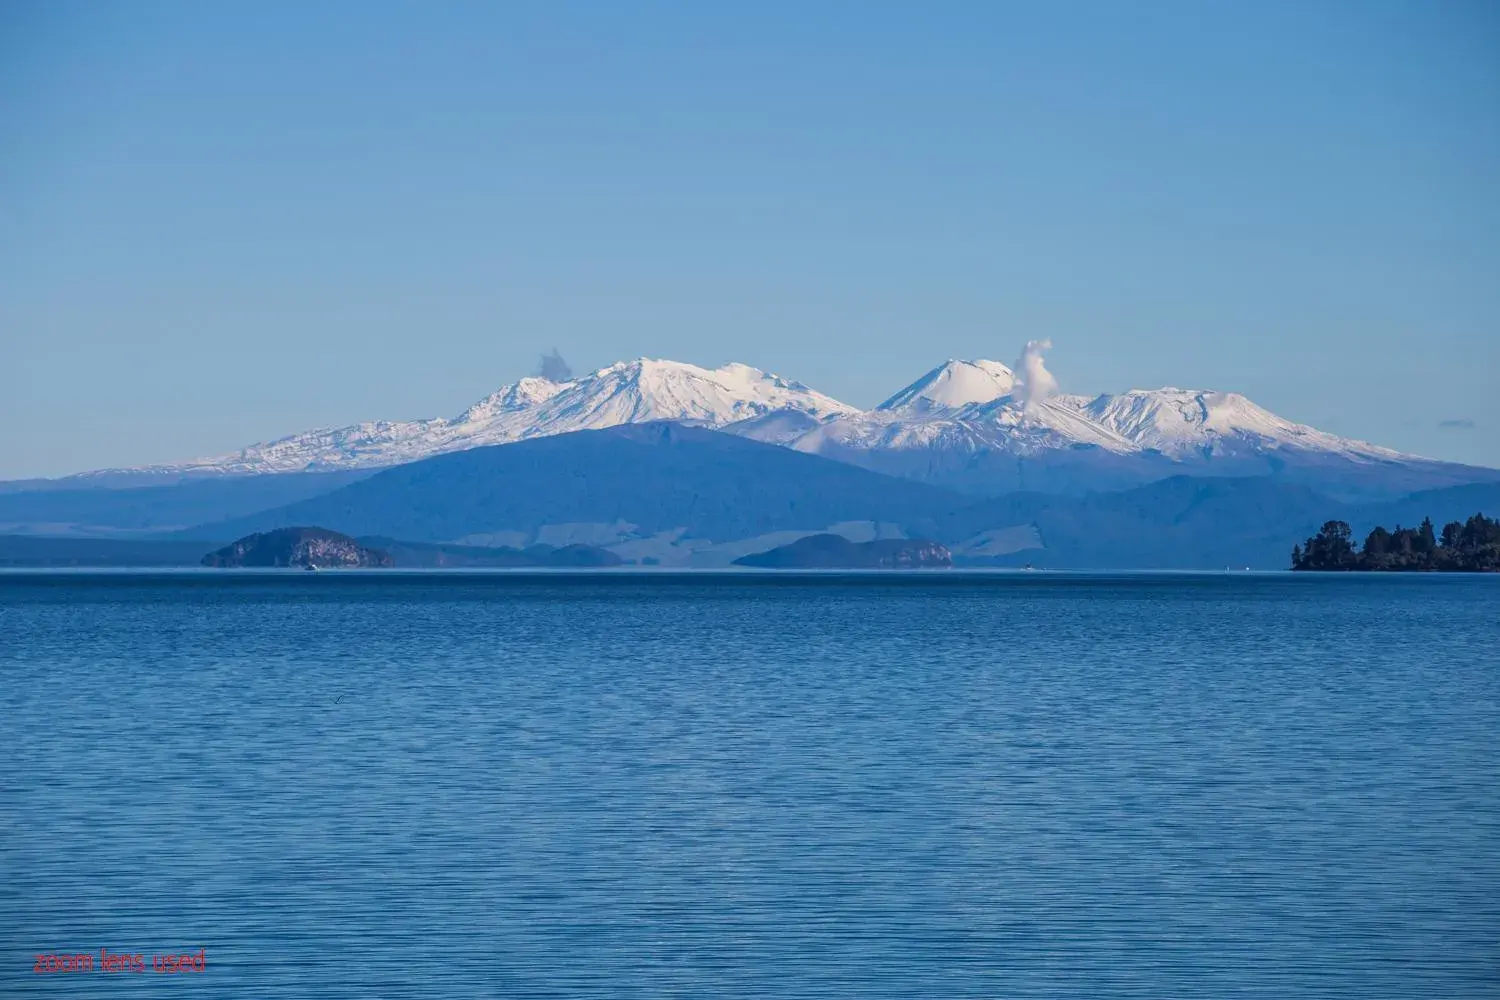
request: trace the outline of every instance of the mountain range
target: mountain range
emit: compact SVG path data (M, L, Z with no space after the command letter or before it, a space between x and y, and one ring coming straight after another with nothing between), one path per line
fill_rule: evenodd
M296 435L211 459L0 485L0 550L22 561L169 561L196 547L280 528L313 526L401 546L433 564L508 565L520 554L581 546L628 564L719 567L820 534L855 542L927 539L946 547L958 565L1026 565L1068 568L1283 568L1291 547L1332 517L1355 525L1453 519L1500 508L1500 471L1427 460L1333 435L1281 418L1236 393L1168 388L1087 397L1058 393L1032 343L1015 369L989 360L944 362L867 411L790 380L737 363L712 370L670 361L629 361L561 382L533 376L501 389L452 418L363 424ZM70 540L52 554L41 536Z
M249 534L311 525L378 542L378 548L442 555L429 562L510 565L500 556L581 546L630 565L723 566L818 535L836 535L852 542L927 539L947 547L956 565L1064 568L1285 568L1290 549L1328 519L1346 519L1358 532L1376 523L1413 525L1428 515L1439 523L1500 507L1500 483L1471 483L1377 503L1350 504L1271 477L1172 477L1129 489L1075 496L1025 491L982 499L706 428L656 422L570 433L440 455L372 473L316 496L171 532L135 532L129 551L72 538L54 552L38 550L36 539L0 537L0 558L10 548L23 560L159 558L147 546L160 543L171 558L180 558L187 543L197 543L197 555ZM201 485L190 481L156 489L82 491L103 505L143 493L163 497Z
M873 537L901 537L928 524L933 515L961 507L972 501L952 492L707 429L663 421L564 434L446 454L385 470L326 494L241 517L180 531L176 537L229 538L312 523L351 535L477 546L586 545L608 547L626 560L714 566L824 530Z
M0 557L28 563L168 563L256 532L312 525L437 557L429 562L510 565L500 556L580 545L631 565L722 566L817 535L836 535L851 541L928 539L946 546L956 564L1064 568L1284 568L1291 547L1330 518L1346 519L1358 531L1373 523L1411 525L1428 515L1439 523L1500 507L1500 483L1470 483L1372 504L1344 502L1274 477L1175 476L1127 489L1071 495L1020 490L987 500L707 428L657 421L569 433L440 455L382 470L341 473L230 477L147 488L25 492L0 495L0 518L14 505L30 505L47 520L32 536L0 535ZM64 533L96 537L49 538L65 515L92 522ZM225 515L164 531L162 523L215 511ZM295 487L280 504L265 487L283 478Z
M613 365L564 383L531 376L499 389L452 418L368 422L335 429L318 429L243 448L239 452L168 465L106 470L99 474L236 475L383 468L450 452L571 432L663 420L713 428L775 413L800 414L815 422L859 411L798 383L738 363L711 370L677 362L642 359Z
M88 473L72 479L150 482L151 477L188 478L363 470L389 467L440 454L585 430L664 420L709 428L980 496L1027 490L1081 495L1092 490L1125 488L1181 474L1277 477L1347 499L1384 499L1419 490L1500 477L1500 472L1436 461L1329 434L1277 416L1237 393L1166 388L1085 397L1040 391L1000 362L951 360L939 365L870 410L860 410L792 380L739 363L711 369L673 361L643 359L615 364L563 383L532 376L500 389L451 418L371 422L301 433L222 455L180 463Z

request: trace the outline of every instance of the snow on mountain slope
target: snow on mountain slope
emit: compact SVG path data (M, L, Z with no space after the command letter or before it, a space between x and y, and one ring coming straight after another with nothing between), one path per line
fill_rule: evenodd
M1162 388L1088 397L1055 393L1056 381L1041 363L1045 341L1030 342L1016 371L998 362L951 360L932 369L872 410L861 411L797 383L740 363L711 370L673 361L643 359L615 364L563 383L532 376L502 388L453 418L371 423L311 431L195 462L125 471L131 474L190 476L379 468L464 449L615 425L664 420L704 426L897 475L990 495L1010 489L1065 491L1117 488L1177 474L1282 475L1321 485L1358 483L1365 493L1452 484L1484 472L1427 460L1331 435L1277 416L1234 393Z
M875 410L838 416L809 427L803 434L764 438L810 453L975 494L993 495L1016 490L1070 493L1122 488L1175 475L1273 476L1313 486L1339 498L1377 497L1470 481L1488 472L1437 462L1339 437L1278 417L1237 394L1167 388L1088 397L1055 393L1056 382L1038 361L1023 354L1031 384L994 362L946 362L902 390Z
M1080 408L1088 419L1113 431L1142 449L1153 449L1174 459L1207 458L1288 448L1327 453L1351 459L1389 461L1415 458L1392 450L1322 432L1281 418L1238 394L1167 387L1156 390L1131 390L1123 394L1101 394Z
M1168 388L1096 396L1054 395L1026 407L1013 370L994 361L949 361L907 386L872 411L849 413L808 428L802 435L782 440L801 450L819 453L831 448L863 450L930 448L996 450L1018 456L1038 455L1054 449L1091 446L1120 455L1155 452L1179 462L1259 453L1286 448L1375 461L1415 459L1390 450L1343 438L1280 418L1238 394Z
M537 408L534 436L656 420L676 420L716 427L781 410L800 411L822 419L855 409L794 381L790 381L738 362L710 371L692 365L668 361L642 360L614 365L572 383Z
M935 410L950 410L977 403L987 403L1010 393L1017 379L1010 368L997 362L985 360L949 360L898 392L877 407L877 411L903 413L923 413Z
M470 407L456 422L463 424L483 423L506 413L526 411L547 401L563 390L568 383L557 383L541 377L526 377L515 383L504 387Z
M1096 446L1120 454L1139 449L1119 433L1092 420L1080 409L1085 397L1059 397L1033 402L1030 408L1012 391L1018 388L1016 375L1008 366L988 360L948 360L896 393L874 410L843 415L809 428L802 436L780 442L811 453L887 450L936 449L951 451L997 451L1017 455L1030 455L1080 445Z
M960 411L960 418L993 428L1001 440L1013 443L1011 449L1020 453L1034 453L1040 450L1081 445L1098 447L1115 453L1129 453L1138 448L1124 436L1078 412L1068 398L1053 397L1033 404L1028 408L1012 395L988 403L972 405Z
M1027 412L1020 401L1008 395L982 403L972 403L951 408L928 405L915 415L883 409L837 417L813 428L790 443L796 449L813 453L828 453L831 448L872 451L877 450L937 449L953 451L995 451L1018 455L1030 455L1081 445L1098 447L1117 453L1130 453L1140 450L1120 434L1094 422L1071 405L1054 400L1042 401Z
M765 443L788 445L822 424L824 420L799 410L784 409L721 426L719 430Z
M455 418L363 423L336 429L320 429L253 446L231 454L174 465L152 467L149 471L165 473L244 474L379 467L412 461L440 453L574 431L656 420L670 420L715 427L781 412L802 413L816 422L856 410L799 383L738 363L711 370L679 362L641 359L618 363L563 384L530 377L496 391Z

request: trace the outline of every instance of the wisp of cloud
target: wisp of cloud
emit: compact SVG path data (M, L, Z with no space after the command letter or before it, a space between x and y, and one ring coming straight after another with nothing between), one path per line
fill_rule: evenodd
M1037 405L1058 391L1058 383L1054 376L1046 369L1043 354L1053 346L1049 339L1029 340L1015 366L1016 382L1012 392L1013 399L1021 403L1024 413L1031 413Z
M538 373L539 377L554 383L564 383L572 380L573 374L571 368L561 356L555 346L550 354L543 354L541 358Z

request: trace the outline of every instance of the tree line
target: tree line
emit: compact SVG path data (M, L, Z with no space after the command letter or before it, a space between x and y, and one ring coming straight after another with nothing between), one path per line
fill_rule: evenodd
M1329 521L1303 545L1293 546L1292 570L1343 571L1500 571L1500 521L1476 513L1465 522L1451 521L1437 536L1430 518L1425 518L1418 528L1396 528L1393 532L1378 526L1367 535L1361 548L1355 548L1349 524L1342 521Z

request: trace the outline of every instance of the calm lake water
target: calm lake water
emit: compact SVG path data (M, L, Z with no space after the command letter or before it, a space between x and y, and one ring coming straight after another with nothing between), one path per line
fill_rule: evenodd
M1414 577L961 575L906 576L180 574L0 574L0 995L308 997L1477 997L1500 993L1500 579ZM33 973L36 953L100 951L142 953L144 973ZM205 950L204 973L153 973L152 955Z

